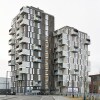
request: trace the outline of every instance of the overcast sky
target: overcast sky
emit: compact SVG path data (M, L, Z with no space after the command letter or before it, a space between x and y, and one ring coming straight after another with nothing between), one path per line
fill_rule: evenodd
M91 62L91 70L90 74L96 74L100 73L100 53L100 47L99 43L100 37L100 0L0 0L0 76L5 77L6 75L6 71L9 70L10 70L10 66L8 66L8 58L9 60L8 52L9 48L8 41L10 38L9 34L9 30L11 26L11 22L14 17L18 14L21 7L24 6L31 6L38 7L43 10L47 13L51 14L55 16L55 29L58 29L62 27L67 25L68 26L74 27L81 31L88 33L91 39L91 44L89 48L90 52L91 50L91 55L89 58L89 59Z

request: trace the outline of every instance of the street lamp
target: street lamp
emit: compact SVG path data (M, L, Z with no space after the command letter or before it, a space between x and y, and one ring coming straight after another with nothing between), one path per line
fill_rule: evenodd
M7 85L8 83L7 84L8 76L8 72L9 72L11 71L6 71L6 97L7 95Z

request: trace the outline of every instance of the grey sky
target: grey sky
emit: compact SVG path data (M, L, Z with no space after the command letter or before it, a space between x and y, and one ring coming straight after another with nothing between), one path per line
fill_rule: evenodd
M55 29L57 29L67 25L70 26L74 27L81 31L88 33L89 36L90 34L91 40L91 45L89 48L90 52L91 50L91 55L89 58L89 59L91 62L91 70L90 74L95 74L100 72L100 65L99 61L100 57L99 55L100 48L99 44L100 36L100 28L99 30L100 24L100 0L0 0L0 48L0 76L5 76L6 70L10 70L10 66L8 66L8 60L9 58L8 53L9 47L8 42L9 38L10 40L9 31L11 24L12 19L19 13L19 9L23 6L31 6L38 7L46 12L55 16Z

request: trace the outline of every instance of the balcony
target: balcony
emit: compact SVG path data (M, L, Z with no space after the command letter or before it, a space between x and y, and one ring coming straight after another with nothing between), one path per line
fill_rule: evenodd
M79 69L78 65L74 65L74 68L75 72L79 71Z
M9 55L14 55L15 53L14 49L11 49L8 51Z
M22 44L18 44L16 47L16 51L22 50Z
M18 76L17 80L22 80L22 76L20 74L19 77Z
M72 29L71 31L71 35L74 36L78 36L78 30L76 29Z
M34 44L33 49L37 51L41 51L41 47L35 45Z
M61 60L63 59L59 58L54 62L60 64L64 62Z
M74 42L74 47L77 48L78 48L78 43L76 42Z
M30 55L30 50L26 49L23 49L19 51L19 55Z
M41 59L35 58L34 57L33 62L40 63L42 62Z
M20 34L21 32L22 34L22 30L21 27L16 31L16 35Z
M63 81L63 76L58 76L58 80L56 81Z
M78 53L79 49L78 51L78 48L71 47L71 51L74 53Z
M24 18L23 18L20 23L21 26L29 25L29 20Z
M17 18L17 22L20 22L23 18L20 14Z
M86 39L88 41L90 41L90 36L87 36Z
M9 31L9 35L14 35L15 33L15 29L13 28L12 27Z
M17 34L16 40L17 38L17 40L22 38L24 36L22 35L24 34L21 33Z
M41 21L41 18L36 16L34 16L34 21L38 23L42 22Z
M62 70L58 70L60 69L54 71L54 75L63 75L63 74Z
M15 64L14 60L9 60L8 62L8 66L14 66Z
M16 58L16 62L18 63L22 62L22 57L20 56Z
M69 83L62 81L58 81L57 84L57 86L64 87L66 86L67 88L68 84Z
M59 51L59 56L60 58L68 56L67 51L61 51L60 53Z
M90 45L90 41L89 41L85 39L84 41L84 45Z
M60 40L59 41L59 45L64 46L62 45L67 45L67 41L68 43L67 39L62 39Z
M19 41L19 43L30 43L30 38L26 37L23 36Z
M23 68L30 67L30 62L25 61L21 61L23 62L19 63L19 67L25 67Z
M10 39L9 41L9 45L14 45L15 44L15 40L14 39Z
M60 64L57 66L61 69L66 69L68 65L67 63L63 63L61 64Z
M27 74L28 72L28 68L26 68L20 67L19 70L19 74Z
M77 72L73 70L71 70L71 74L74 75L78 75L78 72Z
M20 10L20 14L28 14L29 13L29 9L26 7L22 7Z

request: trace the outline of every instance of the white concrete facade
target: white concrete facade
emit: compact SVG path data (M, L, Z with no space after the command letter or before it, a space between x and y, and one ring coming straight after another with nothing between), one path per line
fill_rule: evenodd
M85 80L85 88L89 88L88 87L88 73L90 70L90 63L88 59L88 57L90 54L90 52L88 50L88 46L90 43L90 38L86 33L78 31L77 29L67 26L66 26L62 28L57 30L53 33L54 39L54 73L55 77L54 81L55 81L56 94L60 93L64 94L71 93L76 93L74 92L80 93L84 93L84 82ZM88 93L87 89L85 89L85 91L87 91Z

